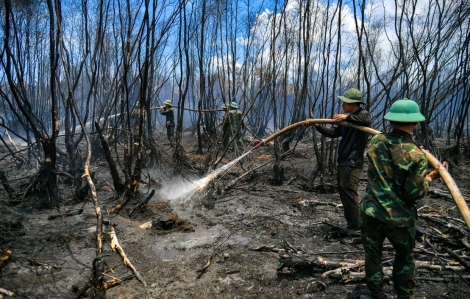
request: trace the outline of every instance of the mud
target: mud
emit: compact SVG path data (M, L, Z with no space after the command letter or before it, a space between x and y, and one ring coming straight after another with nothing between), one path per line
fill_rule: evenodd
M127 208L118 214L103 217L107 225L114 225L120 243L130 260L148 284L147 289L135 278L106 291L107 298L355 298L359 295L368 293L364 283L342 284L310 270L294 272L287 270L278 273L279 253L252 251L257 247L270 244L283 249L285 241L302 251L336 259L363 259L362 245L350 241L351 237L340 234L337 229L345 226L340 200L335 188L335 174L327 174L327 188L317 188L313 191L306 191L308 178L315 165L311 143L303 143L282 162L286 178L281 186L273 180L272 164L260 169L241 180L233 188L224 191L223 187L246 171L247 167L264 163L272 154L271 147L263 147L232 168L230 173L218 178L215 187L208 190L212 204L207 205L202 198L190 190L200 177L190 173L175 175L170 166L160 169L150 169L148 174L163 184L145 208L129 217ZM77 203L71 200L70 187L64 184L61 188L64 201L58 209L38 209L35 197L14 204L8 199L4 188L0 190L2 208L0 212L0 251L13 250L13 256L0 267L0 287L16 293L15 298L76 298L74 290L83 288L92 273L92 262L95 256L95 236L96 218L92 202ZM457 277L450 283L418 281L415 298L466 298L470 296L470 287ZM453 201L441 193L446 188L440 181L430 188L438 191L428 196L418 204L460 219ZM106 278L129 274L130 270L124 266L120 257L111 251L109 238L106 234L104 241ZM470 185L465 174L469 164L468 160L450 170L463 194L470 194ZM96 167L96 184L101 187L108 186L109 175L105 166ZM98 195L104 210L110 209L118 203L107 200L112 194L99 187ZM12 165L5 165L5 173L16 173L17 177L26 176L33 169L17 169ZM83 209L81 214L50 219L52 215ZM205 157L193 152L189 155L192 163L204 163ZM305 204L305 200L316 200L334 204L310 206ZM142 200L154 186L141 185ZM390 282L385 288L389 298L394 298L393 287ZM363 195L366 184L365 171L358 191ZM211 257L211 264L198 279L198 271L204 267ZM440 277L433 273L417 273L421 276ZM416 254L416 258L422 260L431 258ZM385 253L387 258L393 258L393 251ZM233 160L236 156L230 152L228 159ZM463 256L470 251L462 251ZM19 182L13 186L19 188Z

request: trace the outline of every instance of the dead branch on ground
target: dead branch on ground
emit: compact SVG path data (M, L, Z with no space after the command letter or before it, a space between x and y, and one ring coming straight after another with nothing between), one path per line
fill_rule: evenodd
M196 271L198 273L197 277L198 279L202 277L202 276L209 267L210 267L211 263L212 260L216 253L217 249L227 241L234 233L230 233L228 237L225 239L219 244L215 247L208 261L204 267Z
M147 286L147 284L140 274L127 257L117 238L115 231L113 226L111 226L111 231L108 233L111 239L111 247L114 252L118 252L119 254L122 258L125 266L127 266L134 274L137 279L143 284L145 289Z

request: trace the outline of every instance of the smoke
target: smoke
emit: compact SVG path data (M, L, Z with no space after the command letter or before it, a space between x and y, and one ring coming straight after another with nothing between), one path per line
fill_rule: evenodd
M160 180L163 187L159 191L160 197L165 200L169 200L173 208L181 207L185 210L194 206L195 202L199 197L198 195L203 193L210 182L218 178L218 177L226 172L239 161L251 153L249 150L248 152L210 173L201 179L193 178L185 178L181 176L177 177L168 178ZM150 176L158 178L165 175L155 169L150 171Z

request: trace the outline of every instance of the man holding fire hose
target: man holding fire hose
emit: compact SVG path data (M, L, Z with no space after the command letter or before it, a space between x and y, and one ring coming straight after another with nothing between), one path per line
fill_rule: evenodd
M175 143L174 138L174 128L175 130L174 112L173 107L170 99L164 101L165 105L160 107L160 112L163 116L164 114L166 118L165 126L167 130L167 137L170 143L170 148L174 148Z
M383 291L382 251L384 238L388 239L396 251L393 267L393 276L394 288L399 298L411 298L415 285L414 279L415 263L413 256L413 250L415 242L417 211L414 203L428 192L430 183L440 177L439 170L439 165L426 176L428 161L425 151L415 144L412 138L411 133L418 122L423 122L425 118L420 112L417 103L407 99L395 101L384 118L391 122L392 132L378 135L372 138L367 154L369 160L368 165L368 183L365 194L361 204L362 218L362 236L365 253L365 260L366 282L373 298L386 298ZM443 166L448 170L448 165L444 161Z
M245 126L243 119L243 113L238 110L238 104L232 101L230 105L223 104L222 107L225 110L225 114L222 121L217 125L222 125L223 131L223 148L226 148L229 142L235 134L239 126L242 126L236 135L235 141L240 149L243 145L242 134L242 130ZM230 147L231 150L234 147Z
M338 126L334 128L327 128L317 124L314 126L322 135L333 138L342 137L339 147L337 160L338 166L338 172L337 176L340 198L343 205L344 213L347 223L347 228L351 231L359 230L361 221L360 214L360 210L357 191L364 161L364 153L366 148L368 137L368 133L351 128L342 126ZM353 87L345 92L343 96L337 96L343 103L343 111L350 114L338 114L334 115L333 119L346 121L356 125L369 127L371 123L371 114L359 105L363 104L361 92Z

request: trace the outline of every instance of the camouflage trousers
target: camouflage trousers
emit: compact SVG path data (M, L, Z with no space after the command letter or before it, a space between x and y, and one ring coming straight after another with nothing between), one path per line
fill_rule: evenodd
M226 148L232 138L232 132L228 131L224 131L226 132L223 132L222 143L224 148ZM237 142L237 145L239 149L242 148L243 145L242 134L239 132L236 137L236 140L233 141L232 144L230 148L232 150L234 147L234 143Z
M175 127L170 125L171 126L166 126L167 130L167 137L170 143L170 146L173 147L175 142L174 141L174 131Z
M366 282L372 298L385 298L383 290L383 282L382 259L383 243L386 237L390 241L396 251L393 267L393 281L395 290L399 298L411 298L415 285L414 277L415 275L415 261L413 255L413 251L415 244L415 239L416 230L414 225L410 227L396 227L390 226L381 221L364 214L362 216L362 236L365 253L365 262Z
M236 135L236 140L233 142L237 142L237 145L239 150L243 149L243 144L242 133L240 132L239 131Z
M362 170L361 168L357 168L346 166L339 166L337 175L339 194L340 192L340 198L343 205L344 215L347 221L347 229L359 229L361 221L361 215L360 208L358 200L358 195L357 191L359 183Z
M231 138L231 135L229 131L228 130L224 130L223 132L222 139L222 143L224 148L226 148Z

